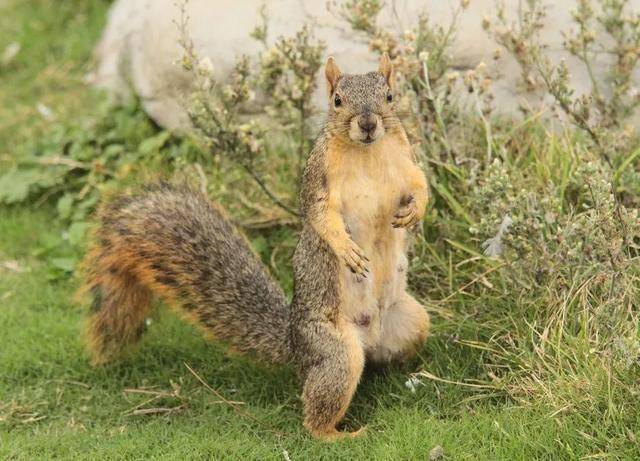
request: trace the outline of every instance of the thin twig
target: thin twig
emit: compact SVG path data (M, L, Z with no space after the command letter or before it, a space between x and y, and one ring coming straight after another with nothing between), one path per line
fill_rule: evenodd
M285 436L285 433L276 429L273 429L257 418L243 409L238 407L238 405L243 405L245 402L235 402L227 399L218 391L212 387L203 379L186 363L184 363L185 366L189 371L203 386L217 397L223 402L227 404L239 415L250 419L260 425L267 430L281 436Z
M32 161L39 164L43 165L54 166L62 165L74 169L91 169L92 165L90 163L82 162L77 161L70 158L56 155L57 156L51 156L34 159Z
M165 415L183 410L187 406L186 402L176 407L166 407L152 408L136 409L131 412L126 415L128 416L148 415L159 414L165 414Z
M476 277L472 280L457 290L438 302L442 303L447 301L456 295L462 292L467 288L480 280L490 273L506 265L506 261L496 266L490 268L480 275Z
M139 394L152 395L158 397L177 397L175 391L170 392L162 391L156 391L148 389L130 388L125 388L122 392L129 393L135 393Z
M259 186L268 197L278 206L290 214L299 218L300 214L287 205L275 196L268 188L262 179L249 167L243 163L242 166L245 170Z
M426 371L422 371L413 374L410 376L419 376L436 381L444 383L463 386L475 388L480 389L490 389L497 390L501 389L498 386L485 384L477 384L469 383L458 381L454 381L438 377Z

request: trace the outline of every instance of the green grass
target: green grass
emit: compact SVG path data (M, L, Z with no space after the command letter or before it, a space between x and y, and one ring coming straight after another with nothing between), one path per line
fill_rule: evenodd
M5 210L0 213L0 260L17 261L20 272L3 270L0 285L3 347L0 351L0 418L0 458L23 459L65 457L113 459L174 458L283 459L283 449L294 459L424 459L432 447L441 444L448 459L572 459L598 452L598 443L589 437L599 435L597 425L585 426L578 416L551 415L544 405L518 406L499 397L474 400L477 393L458 386L428 382L413 394L404 385L408 374L422 363L430 369L446 369L449 375L472 376L478 356L451 342L448 332L437 326L434 335L415 363L380 374L371 373L364 379L346 420L350 427L368 426L368 433L360 439L327 445L313 440L302 429L296 379L291 369L269 369L247 358L228 356L222 348L204 342L195 331L171 315L160 311L139 348L118 364L96 370L90 366L81 341L83 309L72 301L76 281L47 282L47 265L33 256L47 239L57 238L62 228L51 225L52 215L49 211ZM228 399L246 402L242 411L252 415L239 414L206 390L186 368L185 363ZM138 405L142 408L185 406L169 415L131 415ZM178 393L144 404L152 396L127 392L131 388Z
M101 368L91 368L81 339L85 307L73 301L78 281L63 264L82 256L82 247L68 242L68 222L56 212L54 200L0 209L0 459L285 459L285 451L291 459L428 459L430 449L439 444L449 460L578 459L582 458L637 459L640 412L637 390L637 372L612 376L589 361L583 342L557 353L556 361L542 365L526 341L532 333L522 326L525 320L534 325L537 311L514 297L504 295L498 278L468 294L463 289L444 306L428 304L433 313L433 336L411 364L365 375L345 422L350 429L366 425L367 433L359 439L327 444L312 440L302 427L298 385L292 368L271 369L249 358L230 355L220 346L206 343L197 332L160 307L139 347L117 364ZM22 50L8 66L0 67L0 170L31 150L59 126L83 126L104 98L82 86L82 75L88 70L91 50L104 22L109 1L8 1L0 5L0 49L17 40ZM447 220L432 213L427 219L427 245L420 245L421 257L413 261L412 285L424 299L444 299L477 277L480 271L457 262L477 255L478 242L442 241L439 235L453 236L475 219L461 204L451 203L449 209L461 212ZM525 132L521 137L517 169L538 169L538 179L566 183L572 157L555 140L537 147L535 135ZM277 253L273 267L277 279L291 291L290 257L296 236L289 227L251 232L252 242L267 263ZM237 171L212 172L213 188L232 206L239 175ZM155 130L138 111L125 110L111 113L123 131ZM524 377L490 389L459 384L494 382L488 377L486 364L509 371L500 376ZM413 394L405 385L410 373L423 369L457 384L425 379ZM482 347L496 335L514 340L513 350L501 355ZM189 372L187 365L228 400L244 402L239 411L222 402ZM49 122L39 115L35 106L40 102L52 108L57 119ZM438 200L456 200L442 181ZM170 408L168 413L135 414L135 410ZM511 384L519 382L518 392L510 392ZM170 156L172 145L161 147ZM525 381L538 376L541 382Z

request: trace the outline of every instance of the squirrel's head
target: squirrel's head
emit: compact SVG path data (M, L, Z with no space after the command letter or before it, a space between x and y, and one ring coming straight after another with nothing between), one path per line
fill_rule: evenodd
M395 82L393 69L388 55L384 53L380 60L378 71L361 74L342 74L332 56L328 58L325 68L325 73L328 85L329 105L329 128L333 134L340 137L344 140L362 145L369 145L381 139L387 132L400 126L400 122L395 114L395 97L394 92Z

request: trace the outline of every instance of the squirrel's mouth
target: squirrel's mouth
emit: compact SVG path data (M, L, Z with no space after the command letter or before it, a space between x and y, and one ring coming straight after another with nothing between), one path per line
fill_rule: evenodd
M351 138L354 141L358 144L362 146L368 146L373 144L377 142L383 136L379 135L374 135L368 134L365 136L361 136L356 139Z
M354 116L349 123L349 130L348 135L351 140L359 145L366 146L373 144L382 138L386 132L381 117L377 114L370 114L365 117L361 115Z

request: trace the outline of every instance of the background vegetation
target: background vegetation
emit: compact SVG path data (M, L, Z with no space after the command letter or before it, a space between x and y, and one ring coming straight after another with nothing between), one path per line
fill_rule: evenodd
M320 121L309 99L315 85L310 77L321 65L325 51L308 27L269 46L268 10L252 35L266 45L263 54L239 58L235 79L225 84L213 81L208 61L197 56L185 32L183 65L197 81L190 105L196 132L180 138L156 127L136 105L116 108L82 84L110 2L67 0L57 2L6 0L0 10L0 203L0 335L0 458L15 459L52 458L122 458L415 459L437 458L458 459L637 459L639 450L639 263L640 145L628 119L639 103L633 75L640 53L640 20L627 12L624 0L581 1L565 43L569 51L585 61L585 73L595 52L611 55L611 76L595 81L591 95L573 95L563 64L548 62L539 32L546 11L541 1L526 1L520 18L510 18L498 7L485 28L522 65L523 91L546 94L552 110L545 115L526 110L512 118L493 113L490 80L483 65L461 75L449 68L446 49L455 35L455 25L435 26L422 16L416 29L397 36L375 25L381 2L352 0L330 5L359 39L368 41L374 52L389 51L398 69L403 117L431 183L434 198L412 249L410 286L433 316L433 335L414 363L365 377L346 420L349 427L370 426L364 438L327 445L311 440L301 427L297 385L292 369L269 369L247 358L233 357L160 309L140 347L119 363L95 370L90 367L80 339L84 306L72 299L79 280L75 268L83 253L96 204L104 195L159 176L189 181L223 203L249 235L254 247L289 293L291 289L290 259L298 230L295 213L298 172ZM268 117L248 118L241 108L260 100ZM603 27L606 40L596 40L595 26ZM221 403L220 395L243 405ZM463 14L468 1L462 1L456 14Z

